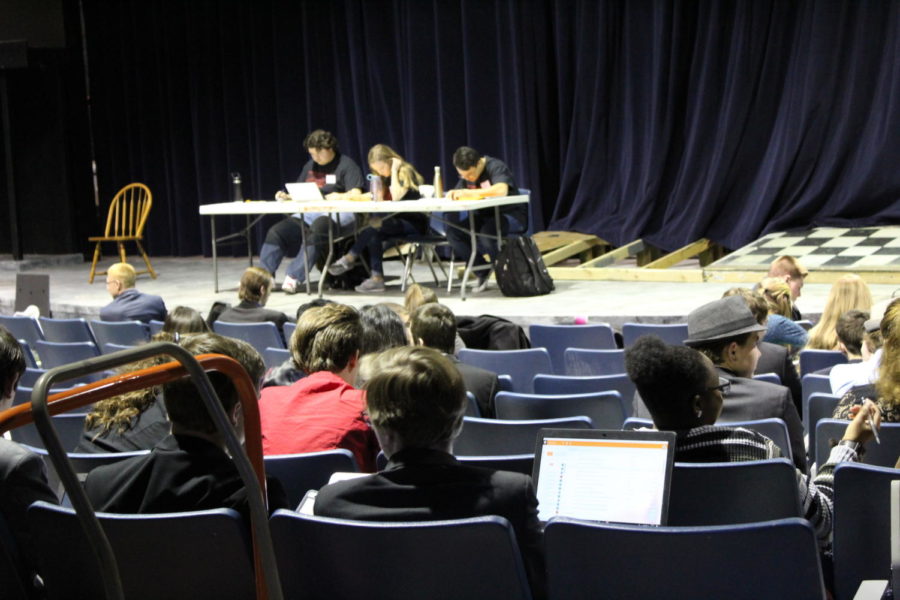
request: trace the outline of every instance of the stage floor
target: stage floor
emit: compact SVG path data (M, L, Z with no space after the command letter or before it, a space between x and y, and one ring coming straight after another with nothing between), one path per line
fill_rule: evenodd
M718 282L694 283L599 281L556 281L556 291L548 295L528 298L504 298L493 281L486 292L470 295L466 301L460 301L458 288L448 295L445 286L437 288L439 299L459 315L491 314L504 317L524 325L531 323L570 323L576 315L586 317L592 322L608 322L618 327L625 321L666 322L682 321L687 313L701 304L719 298L724 291L735 285L749 285ZM147 275L139 276L137 287L142 291L162 296L170 309L179 305L190 306L206 314L214 301L236 303L237 282L248 263L247 258L222 258L219 262L220 293L213 293L212 260L200 256L179 258L152 257L153 264L159 276L155 281ZM53 316L96 318L101 307L110 301L102 276L98 276L93 284L88 284L89 263L56 261L60 263L30 268L26 272L50 274L50 302ZM325 291L326 298L358 307L377 302L403 302L398 279L402 269L399 261L385 261L389 287L384 294L360 294L350 291ZM826 283L807 283L797 304L805 317L818 317L832 285ZM6 263L0 271L0 314L13 314L16 272ZM267 306L293 315L298 306L316 297L300 293L291 296L278 291L273 294ZM888 301L898 285L876 284L870 286L876 303ZM431 288L435 285L430 273L424 265L416 265L414 273L417 280ZM283 276L283 272L278 272L278 282Z

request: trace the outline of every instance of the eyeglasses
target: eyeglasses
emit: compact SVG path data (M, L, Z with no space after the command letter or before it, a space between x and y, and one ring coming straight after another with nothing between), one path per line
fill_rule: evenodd
M725 378L719 377L719 385L711 387L705 388L705 392L709 392L719 390L723 396L727 395L730 390L731 386L731 382Z

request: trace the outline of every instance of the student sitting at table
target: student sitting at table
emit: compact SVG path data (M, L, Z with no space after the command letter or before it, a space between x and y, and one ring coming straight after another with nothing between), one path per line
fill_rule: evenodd
M371 276L354 289L359 292L381 292L385 290L382 262L383 249L382 244L385 239L407 235L422 234L427 231L429 220L427 215L422 213L399 213L391 217L383 218L373 215L369 218L369 226L360 232L356 242L348 253L329 267L328 272L335 277L350 270L363 250L368 249L370 258ZM423 177L393 149L383 144L377 144L371 148L368 154L368 161L371 171L382 181L373 200L379 201L416 200L420 198L419 187L424 181Z
M499 159L482 155L474 148L463 146L454 151L453 162L460 178L454 189L447 193L448 198L459 200L518 195L519 190L509 167ZM475 210L474 217L476 233L485 235L479 238L474 267L486 266L485 253L493 260L497 254L497 241L488 236L497 236L497 225L494 208ZM471 242L468 230L468 216L457 213L446 213L444 218L457 227L447 227L447 238L456 256L466 261L471 253ZM508 234L511 221L516 221L524 230L528 221L527 204L516 204L500 208L501 221L500 226L502 235ZM488 270L478 270L478 291L484 290L489 274Z

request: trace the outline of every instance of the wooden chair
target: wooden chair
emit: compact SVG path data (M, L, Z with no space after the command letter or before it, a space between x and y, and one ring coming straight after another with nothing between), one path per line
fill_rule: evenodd
M154 280L157 276L152 266L149 258L141 243L143 232L152 204L152 194L148 187L141 183L132 183L122 188L114 197L110 205L104 234L100 236L89 237L89 242L96 242L90 274L89 283L93 283L96 274L105 275L106 271L97 272L96 267L101 254L101 242L112 242L117 244L121 262L127 262L124 241L134 241L147 267L146 271L137 271L137 273L149 273Z

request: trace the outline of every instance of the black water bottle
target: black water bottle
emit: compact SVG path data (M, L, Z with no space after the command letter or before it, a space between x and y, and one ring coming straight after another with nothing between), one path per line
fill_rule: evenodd
M232 186L233 202L243 202L243 196L241 186L241 175L237 172L231 173L232 182Z

